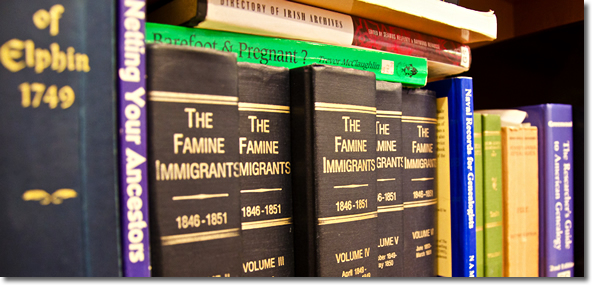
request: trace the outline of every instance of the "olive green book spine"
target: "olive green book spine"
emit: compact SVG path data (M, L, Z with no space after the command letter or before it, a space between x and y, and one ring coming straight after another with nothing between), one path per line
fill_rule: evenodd
M485 277L484 235L485 231L483 226L484 220L484 208L483 189L484 185L483 176L484 171L483 164L483 154L482 118L482 114L474 113L474 137L475 153L474 151L475 159L475 182L476 190L475 194L476 206L476 250L477 272L477 277Z
M426 85L428 72L427 62L425 58L402 55L369 49L338 46L326 44L246 34L177 26L153 23L146 23L146 42L202 47L228 52L234 52L237 56L237 61L261 64L280 67L295 68L315 64L331 65L373 72L378 80L401 83L408 87L422 87Z
M484 194L484 221L483 226L484 230L485 264L485 277L503 277L503 245L502 241L503 235L503 212L502 205L503 201L502 188L502 155L501 132L501 122L500 115L482 114L483 138L483 154L484 184L483 188Z

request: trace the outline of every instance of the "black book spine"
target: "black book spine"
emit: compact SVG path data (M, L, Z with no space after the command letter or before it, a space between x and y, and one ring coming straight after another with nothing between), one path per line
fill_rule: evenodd
M377 143L376 147L377 159L377 176L378 230L378 277L403 277L403 218L402 175L404 163L401 127L402 107L402 84L377 80L376 87L376 102L377 106L376 129Z
M436 169L436 156L435 152L436 132L436 98L433 91L418 89L404 89L402 95L402 105L403 109L402 122L402 129L404 150L403 191L404 217L404 253L403 257L404 267L403 274L407 277L436 277L435 262L435 232L436 196L433 192Z
M238 63L239 97L239 148L241 165L240 189L243 255L242 266L242 274L246 277L294 277L293 248L293 235L291 189L291 161L289 87L289 69L248 63Z
M332 277L351 276L377 276L377 241L376 180L375 123L376 119L375 78L374 73L337 67L314 65L290 70L292 159L294 165L292 173L294 210L296 275Z
M153 257L153 271L155 276L241 276L240 193L239 188L238 109L237 62L233 54L204 49L164 45L147 45L147 65L149 147L150 207L151 253Z

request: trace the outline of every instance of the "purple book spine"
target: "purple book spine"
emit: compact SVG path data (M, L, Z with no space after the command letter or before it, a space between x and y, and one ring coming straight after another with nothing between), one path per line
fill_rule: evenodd
M147 154L147 141L145 75L145 0L118 0L118 9L117 13L118 29L117 47L118 53L119 132L120 166L122 256L123 273L125 277L151 277L150 263L148 194Z
M572 116L572 106L561 104L545 104L541 105L518 108L528 113L528 117L525 121L538 128L539 171L540 251L540 277L574 277L574 244L573 229L574 225L573 204L573 139Z

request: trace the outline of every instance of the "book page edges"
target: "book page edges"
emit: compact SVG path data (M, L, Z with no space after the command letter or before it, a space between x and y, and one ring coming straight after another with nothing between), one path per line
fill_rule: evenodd
M500 115L501 119L501 127L523 127L529 125L522 123L527 116L527 112L519 110L513 109L494 109L492 110L476 110L475 113L488 114Z
M377 21L451 40L463 43L470 43L495 40L497 36L497 19L494 11L483 12L471 10L460 6L444 2L432 0L419 0L415 1L403 0L363 0L341 1L293 0L302 3Z

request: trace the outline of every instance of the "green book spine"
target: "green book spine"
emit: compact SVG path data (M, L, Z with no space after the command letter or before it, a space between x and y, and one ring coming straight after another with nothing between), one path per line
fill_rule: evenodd
M502 195L502 161L501 128L500 115L482 114L483 132L484 183L484 230L485 239L484 243L485 249L485 277L503 277L503 247L502 243L503 233L502 220L503 222Z
M290 68L302 67L312 64L323 64L356 69L373 72L378 80L397 82L409 87L422 87L426 85L428 72L426 59L373 50L338 46L309 42L245 34L176 26L153 23L146 23L146 43L160 43L210 48L223 51L236 53L238 62L245 62Z
M484 235L485 231L483 226L484 222L484 217L483 213L484 209L483 188L484 184L483 175L484 171L483 164L483 158L482 147L483 143L482 128L482 119L481 114L474 113L474 123L475 167L475 182L476 190L475 194L476 206L476 250L477 272L477 277L485 277Z

